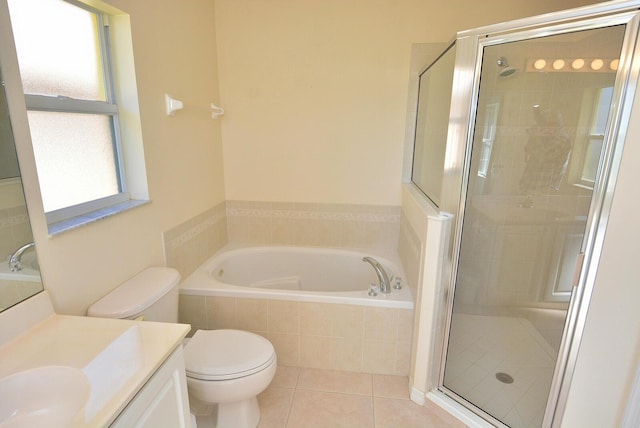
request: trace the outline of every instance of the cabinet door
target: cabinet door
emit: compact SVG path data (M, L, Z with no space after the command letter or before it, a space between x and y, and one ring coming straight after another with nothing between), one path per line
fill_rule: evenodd
M158 370L119 416L112 426L126 428L134 427L139 428L186 428L191 427L191 423L183 356L181 346L165 361L162 367Z
M495 250L493 254L494 260L491 261L491 280L489 284L490 301L513 305L519 303L532 301L537 297L538 291L537 282L540 266L540 254L545 248L546 228L542 226L509 226L499 227L495 237Z

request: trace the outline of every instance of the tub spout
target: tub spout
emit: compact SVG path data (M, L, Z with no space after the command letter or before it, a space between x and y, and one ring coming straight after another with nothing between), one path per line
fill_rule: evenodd
M20 271L22 268L21 258L24 252L31 248L35 246L35 243L31 242L22 246L15 251L10 257L9 264L10 270L13 272Z
M390 280L384 268L378 261L371 257L363 257L362 261L370 263L376 272L379 282L380 288L380 292L387 294L391 292Z

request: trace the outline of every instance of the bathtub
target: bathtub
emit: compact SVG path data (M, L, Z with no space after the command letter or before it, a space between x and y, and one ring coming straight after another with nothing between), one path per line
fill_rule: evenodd
M337 249L276 246L272 247L248 247L222 250L204 263L180 285L180 295L238 297L307 302L329 303L394 308L413 309L413 300L400 263L372 253ZM394 289L388 294L379 293L375 296L370 296L368 290L369 284L379 284L378 278L372 266L361 259L366 256L372 256L383 265L391 281L391 285L400 284L401 289Z
M180 322L192 325L192 333L199 329L233 328L255 332L269 339L276 350L279 364L288 366L407 376L410 368L413 318L413 303L409 287L405 283L401 264L393 259L376 254L336 249L276 246L264 247L225 248L205 262L180 285ZM376 258L392 278L400 278L402 289L394 289L388 294L368 295L368 284L378 282L373 266L361 260L365 255Z

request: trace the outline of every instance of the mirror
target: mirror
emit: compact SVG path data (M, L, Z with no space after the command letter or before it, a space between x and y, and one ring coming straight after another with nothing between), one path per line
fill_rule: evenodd
M417 114L412 171L412 181L436 206L440 206L440 197L444 165L451 100L452 96L453 74L455 63L455 45L451 45L424 71L420 74L419 83Z
M24 195L19 167L4 87L4 81L0 75L2 86L0 93L0 312L26 299L43 290L35 248Z

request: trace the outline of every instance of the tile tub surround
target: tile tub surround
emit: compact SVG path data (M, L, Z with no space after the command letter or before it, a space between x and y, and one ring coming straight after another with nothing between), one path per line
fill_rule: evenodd
M180 322L192 324L192 333L197 329L213 329L232 328L253 331L269 339L276 349L279 365L405 376L409 373L413 318L413 309L382 308L351 305L212 296L180 295Z
M182 223L163 233L163 237L166 265L178 270L182 278L185 278L217 251L227 244L227 233L226 204L222 202L214 207Z
M356 248L386 250L397 248L400 225L400 207L371 205L267 202L244 201L226 201L229 243L236 244L318 246L341 248Z
M400 207L367 205L295 203L240 201L226 201L164 232L163 237L166 265L177 269L184 279L217 251L228 244L319 246L326 247L376 250L386 252L397 249L400 226Z
M463 428L464 424L433 403L427 402L424 406L420 406L409 400L407 377L281 366L278 366L275 378L267 389L257 397L261 411L261 417L258 428L326 427L415 428L435 427L442 428Z
M418 285L421 265L420 261L422 244L417 234L411 224L403 213L401 217L398 250L399 255L404 269L406 280L414 297L418 296Z
M0 279L0 311L4 310L17 302L19 302L41 291L43 287L41 281L21 281Z

